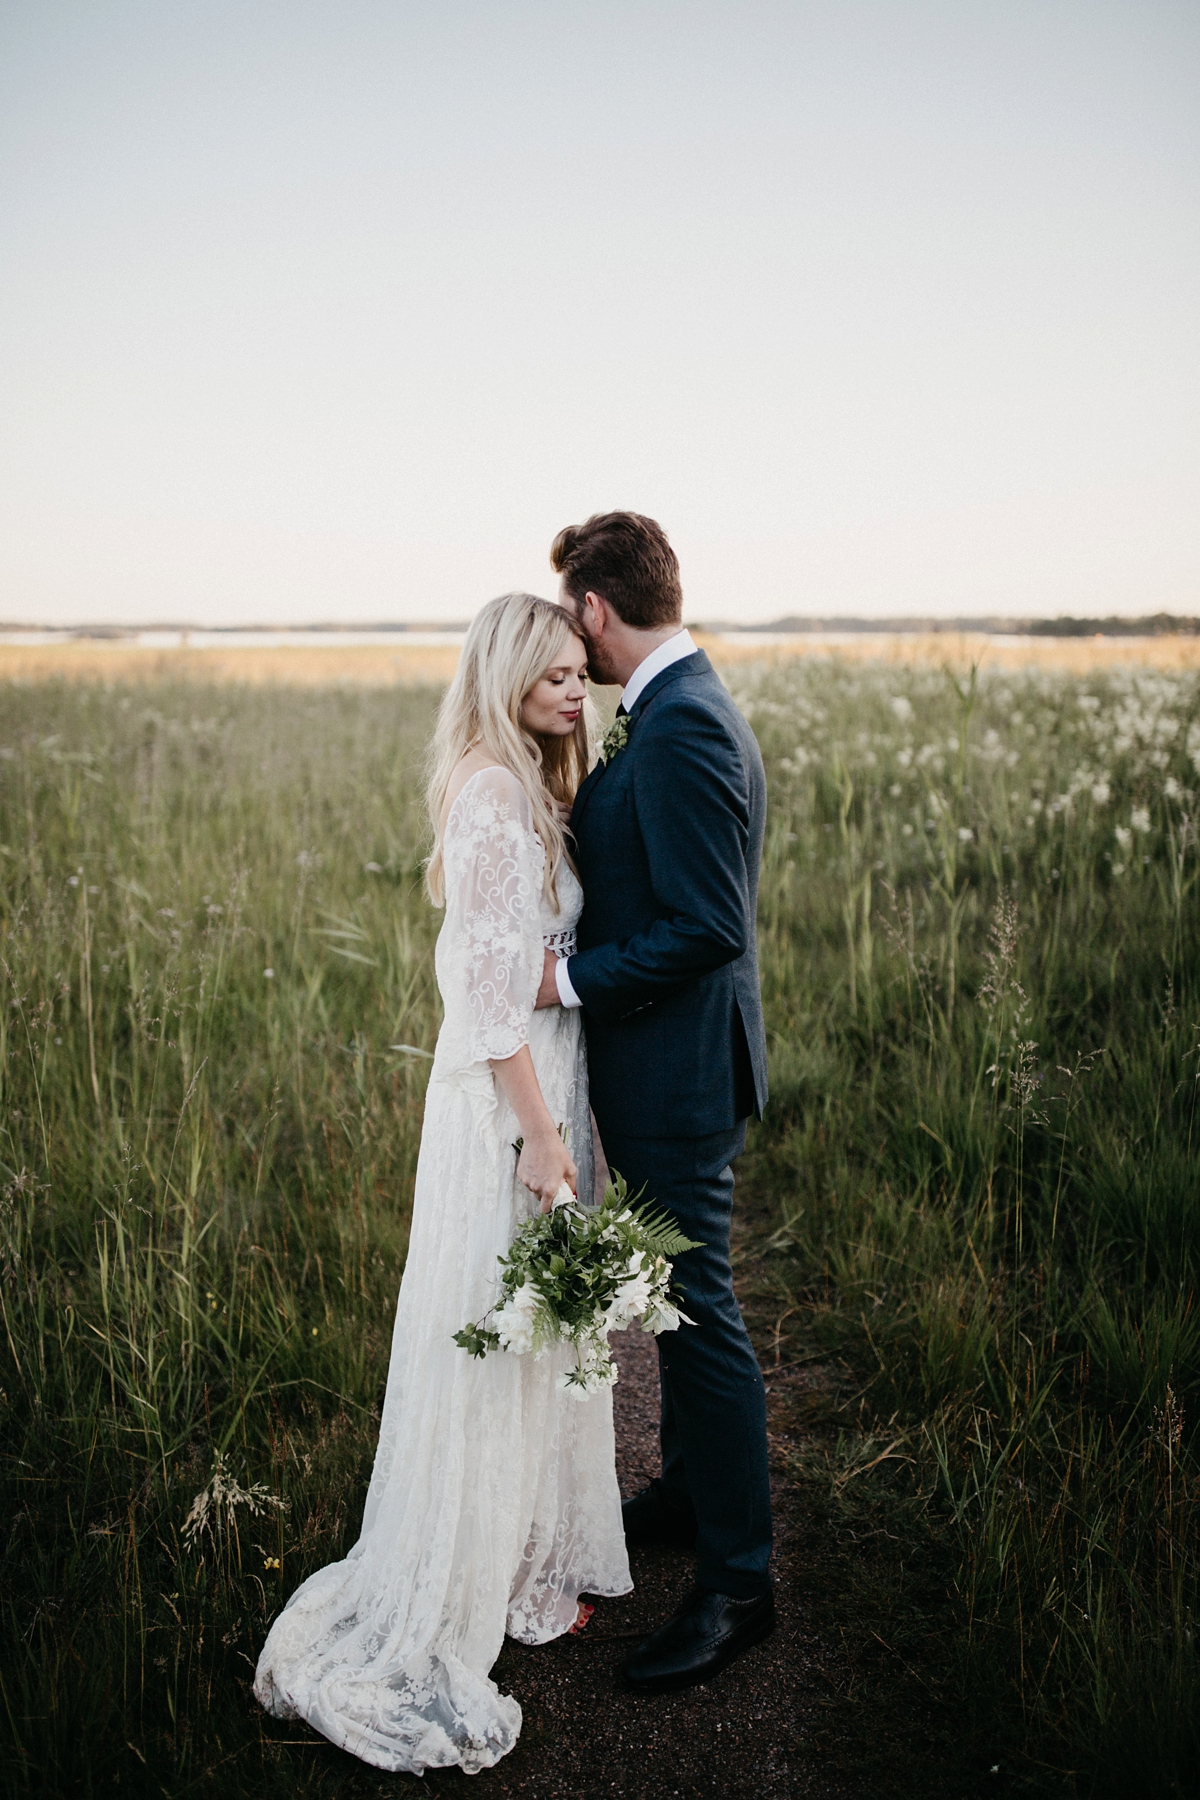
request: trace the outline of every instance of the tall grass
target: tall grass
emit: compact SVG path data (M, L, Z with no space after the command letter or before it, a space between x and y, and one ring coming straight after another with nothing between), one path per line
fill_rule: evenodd
M842 669L819 684L782 671L747 686L744 698L766 748L773 800L762 930L764 975L775 1042L773 1119L763 1157L782 1198L785 1236L805 1280L823 1276L845 1339L856 1340L878 1414L893 1420L926 1498L957 1541L966 1687L977 1730L1019 1745L1090 1794L1195 1793L1200 1742L1200 1673L1194 1639L1200 1550L1194 1411L1200 1400L1200 1311L1197 1304L1200 999L1194 814L1200 731L1195 677L970 680Z
M433 711L429 694L293 693L174 688L127 692L10 688L4 705L0 1034L4 1088L0 1151L0 1292L5 1340L6 1607L13 1651L0 1668L3 1702L34 1792L107 1793L113 1780L172 1792L234 1754L240 1782L271 1780L274 1764L249 1772L245 1680L268 1618L305 1566L336 1554L355 1525L404 1251L425 1076L438 1022L430 956L435 920L419 894L422 833L415 775ZM203 1531L182 1535L191 1501L218 1471L218 1494ZM231 1769L213 1791L237 1791Z
M352 1540L370 1459L438 1010L430 960L437 920L420 895L419 755L432 721L432 692L44 686L7 688L0 727L0 1260L6 1522L0 1696L20 1783L36 1794L293 1792L298 1769L247 1700L247 1681L267 1621L297 1581ZM1194 674L959 677L931 670L794 662L731 677L764 745L772 799L759 928L775 1095L752 1164L777 1200L777 1270L860 1366L919 1503L955 1550L968 1717L1083 1794L1189 1793L1197 1758L1197 1478L1193 1425L1200 1388L1196 1263L1197 904L1194 815L1200 721Z

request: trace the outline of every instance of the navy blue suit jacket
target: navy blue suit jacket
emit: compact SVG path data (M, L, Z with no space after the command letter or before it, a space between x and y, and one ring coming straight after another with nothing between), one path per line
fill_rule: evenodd
M765 1042L755 935L758 878L765 819L765 778L757 741L702 650L670 665L650 681L630 712L627 747L591 772L578 792L571 820L585 902L568 976L584 1007L592 1104L601 1129L636 1137L696 1137L727 1130L753 1112L761 1116L767 1095Z

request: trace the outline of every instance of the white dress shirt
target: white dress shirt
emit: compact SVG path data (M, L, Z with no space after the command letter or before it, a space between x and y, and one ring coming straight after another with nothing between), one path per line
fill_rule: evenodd
M689 632L682 628L677 634L659 644L636 668L623 690L620 703L627 713L631 711L648 684L663 670L680 660L695 653L697 648ZM568 973L569 958L561 958L556 965L555 978L561 1004L568 1008L579 1008L582 1003L571 984Z

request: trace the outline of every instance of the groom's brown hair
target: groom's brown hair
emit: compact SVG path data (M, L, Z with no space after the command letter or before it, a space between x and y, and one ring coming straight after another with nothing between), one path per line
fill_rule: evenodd
M555 538L549 555L553 569L562 575L565 592L578 606L589 591L607 600L625 624L645 630L682 621L682 597L678 561L661 526L651 518L625 511L594 515L580 525L564 527Z

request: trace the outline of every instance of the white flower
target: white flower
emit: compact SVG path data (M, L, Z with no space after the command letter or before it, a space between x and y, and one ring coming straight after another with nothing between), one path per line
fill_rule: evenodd
M592 1339L584 1353L577 1356L576 1364L559 1373L556 1379L557 1390L571 1393L575 1398L583 1400L605 1387L611 1387L618 1380L618 1370L605 1345Z
M910 701L905 696L895 696L889 700L890 707L896 718L902 721L908 721L913 715L913 708Z
M630 1261L625 1279L610 1302L606 1312L606 1329L622 1330L644 1313L651 1302L655 1284L653 1271L644 1266L646 1259L639 1254Z
M694 1324L692 1320L673 1304L665 1299L659 1298L642 1316L640 1323L642 1331L656 1335L677 1330L680 1324Z
M965 844L972 841L974 834L973 829L966 827L959 827L957 834L959 843Z
M1164 797L1170 800L1176 800L1182 797L1183 793L1182 787L1175 777L1169 776L1165 781L1163 789Z
M1100 779L1093 783L1091 790L1091 795L1093 802L1099 805L1107 803L1110 798L1111 792L1109 784L1106 780Z
M1132 809L1131 816L1131 824L1134 830L1140 833L1148 833L1151 829L1151 818L1147 808L1141 807Z
M1128 850L1132 840L1132 832L1127 828L1117 826L1114 831L1114 835L1122 851Z
M502 1348L518 1355L527 1354L533 1350L534 1318L538 1301L537 1289L527 1280L493 1315L493 1327L499 1336Z

